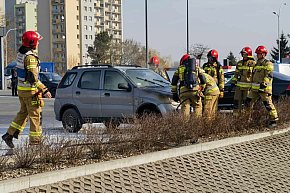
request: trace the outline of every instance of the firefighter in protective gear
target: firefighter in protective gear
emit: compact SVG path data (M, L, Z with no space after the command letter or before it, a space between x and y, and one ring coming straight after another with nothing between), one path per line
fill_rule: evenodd
M13 139L14 138L18 139L19 134L22 132L26 124L28 116L30 120L30 124L29 145L36 145L40 143L42 135L41 120L41 106L43 106L42 93L46 98L51 98L51 94L45 86L38 80L39 70L39 59L34 52L38 45L38 42L43 38L37 32L33 31L26 31L22 37L22 45L19 49L17 56L17 61L18 87L17 86L20 103L20 110L17 115L12 122L9 127L6 134L1 137L10 148L14 148Z
M278 120L278 115L274 105L273 106L272 99L272 91L273 71L273 67L274 69L273 63L266 59L265 58L268 52L266 48L263 46L258 46L255 52L257 55L257 62L253 69L253 73L252 84L251 89L247 97L246 102L246 106L252 108L254 104L257 100L261 98L265 107L268 112L269 124L268 126L271 128L276 126L277 125L276 121Z
M207 55L208 61L208 62L203 65L203 68L205 72L206 73L213 77L217 84L219 88L220 92L220 93L219 97L222 98L224 97L224 72L222 66L218 61L218 54L217 50L213 49L209 51Z
M198 68L199 72L199 73L203 75L205 79L205 81L204 83L200 85L200 89L203 93L204 97L203 104L203 117L210 119L214 117L217 111L218 105L218 101L220 93L219 87L217 85L213 77L212 77L203 71L202 69Z
M251 48L249 47L244 47L240 52L244 60L240 60L237 64L234 76L232 80L232 87L236 86L234 98L234 115L239 115L239 114L246 99L248 94L251 87L251 83L252 79L253 69L256 63L253 57Z
M153 58L152 56L148 63L150 65L150 69L151 69L155 72L161 76L165 79L168 80L168 78L164 70L160 65L160 64L159 60L157 56L153 56Z
M172 79L172 88L173 98L176 102L178 102L180 97L181 109L182 112L187 118L190 114L190 108L192 105L194 116L198 117L202 116L202 102L201 100L202 94L200 90L200 85L201 81L204 85L204 77L203 75L198 73L196 70L192 70L192 76L194 76L196 80L196 84L194 84L189 89L186 85L185 78L185 72L187 68L186 65L189 65L190 55L186 54L181 58L180 63L180 65L175 72ZM178 94L178 90L177 86L179 80L179 97Z

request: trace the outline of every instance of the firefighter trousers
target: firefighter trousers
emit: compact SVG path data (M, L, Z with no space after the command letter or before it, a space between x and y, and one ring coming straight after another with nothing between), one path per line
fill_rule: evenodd
M196 117L201 117L202 115L202 106L201 97L196 94L196 91L187 91L180 94L181 108L182 113L186 116L189 116L190 114L190 109L191 105L193 109L193 115Z
M33 145L34 144L39 144L41 141L42 134L41 119L41 107L37 104L36 97L23 97L19 96L20 104L20 110L17 114L17 115L14 119L10 125L7 132L15 138L18 138L18 136L23 130L24 129L27 122L29 115L30 125L29 144Z
M204 107L203 116L208 119L210 119L214 117L216 115L218 104L219 95L206 95L204 99Z
M234 115L239 115L240 111L241 112L243 104L244 104L247 97L249 93L249 90L245 89L243 90L238 87L236 87L234 98L234 107L233 111Z
M278 119L278 114L274 105L272 101L272 95L264 92L260 92L251 90L248 95L246 101L246 105L252 109L255 103L261 98L265 107L268 112L269 121L277 121Z

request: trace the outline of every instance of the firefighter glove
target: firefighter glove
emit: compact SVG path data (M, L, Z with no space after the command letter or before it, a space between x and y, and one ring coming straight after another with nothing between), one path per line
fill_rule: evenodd
M173 99L176 103L177 102L179 101L179 97L177 93L173 93Z

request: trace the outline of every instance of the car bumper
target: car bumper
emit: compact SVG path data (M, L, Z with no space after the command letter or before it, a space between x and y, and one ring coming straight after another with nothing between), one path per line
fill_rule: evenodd
M176 106L172 104L162 104L158 105L158 107L162 115L166 115L168 113L174 112L176 110Z
M61 107L61 105L59 101L60 100L55 100L54 103L54 111L56 120L61 121L60 111Z

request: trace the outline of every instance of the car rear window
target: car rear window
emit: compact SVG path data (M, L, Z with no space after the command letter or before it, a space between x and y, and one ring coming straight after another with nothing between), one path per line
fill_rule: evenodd
M61 81L58 87L59 88L65 88L71 86L74 81L77 74L76 72L67 72Z

